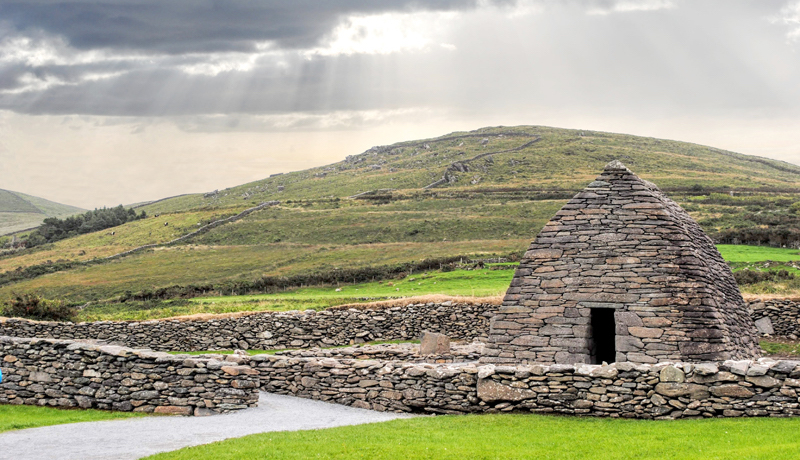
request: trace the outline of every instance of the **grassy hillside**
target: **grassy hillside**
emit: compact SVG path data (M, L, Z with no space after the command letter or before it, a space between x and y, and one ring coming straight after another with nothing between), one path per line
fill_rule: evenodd
M543 225L572 195L594 179L609 160L620 159L641 177L656 183L696 218L707 232L725 242L784 245L800 230L800 166L686 143L617 134L529 126L492 128L378 147L331 165L272 177L217 192L173 197L137 207L153 217L115 227L115 236L101 231L0 258L0 301L14 292L39 292L49 297L63 297L75 302L110 299L125 293L166 287L246 281L265 276L286 276L344 268L391 265L447 256L485 257L520 254ZM143 245L163 243L216 219L231 216L250 206L276 199L281 204L254 212L241 220L218 227L181 244L142 252L113 262L78 266L42 277L40 268L66 261L90 261ZM1 281L7 273L23 271L31 268L34 278L10 283Z
M25 194L0 189L0 235L8 234L38 226L46 217L65 217L86 211L73 206L65 205Z
M453 133L437 138L376 147L335 164L276 176L214 193L183 196L144 207L148 213L181 210L210 205L217 206L244 201L288 200L345 197L372 191L392 189L391 195L416 192L446 176L447 182L429 190L440 192L463 192L495 194L499 192L579 190L594 178L610 160L619 159L643 178L653 181L666 191L717 189L722 190L799 192L800 188L800 166L778 161L734 153L695 144L618 134L529 126L508 128L486 128L471 132ZM444 174L453 163L461 164Z
M207 296L188 300L154 301L92 304L80 312L79 319L84 321L97 320L143 320L201 313L227 313L240 311L325 309L332 306L411 297L436 295L482 297L501 296L507 290L513 276L517 263L491 263L484 268L458 269L450 271L432 270L411 273L405 276L388 280L307 287L266 294ZM741 287L745 295L769 294L798 295L800 291L800 271L796 267L800 262L800 250L745 246L719 245L718 248L725 260L731 263L736 271L745 269L759 272L778 269L788 269L796 275L795 279L779 282L749 284ZM371 255L362 249L361 253L329 251L329 259L318 261L324 267L332 260L340 267ZM396 253L396 260L404 260L408 255L402 252L410 250L418 251L431 245L369 245L374 250ZM439 254L448 254L458 250L460 246L451 244ZM313 271L317 266L309 267L300 262L292 269ZM97 293L101 285L86 289L88 293ZM375 261L384 264L393 260L389 258ZM105 276L113 276L111 272L99 271ZM501 246L493 249L506 249Z

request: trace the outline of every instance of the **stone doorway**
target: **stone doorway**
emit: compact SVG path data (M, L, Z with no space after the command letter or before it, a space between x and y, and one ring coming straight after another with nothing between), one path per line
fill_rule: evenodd
M615 331L616 327L614 317L615 310L611 308L591 308L591 337L590 352L592 364L611 363L615 362L616 358L615 339Z

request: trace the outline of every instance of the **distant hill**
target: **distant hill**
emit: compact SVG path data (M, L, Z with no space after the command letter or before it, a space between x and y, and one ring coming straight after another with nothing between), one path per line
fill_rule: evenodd
M800 166L695 144L622 134L532 126L486 128L374 147L330 165L278 175L228 189L166 198L136 207L151 217L120 225L113 230L81 235L0 258L0 276L29 267L39 267L0 283L0 303L14 292L38 292L47 297L82 302L115 298L125 293L151 293L166 287L180 293L180 286L201 286L203 291L233 292L237 285L266 277L290 277L307 286L332 274L454 257L462 259L514 257L523 253L534 236L568 199L596 178L608 161L619 159L643 179L653 182L688 211L711 237L722 243L797 247L800 240ZM18 211L42 208L19 193L3 198ZM163 245L107 262L80 265L146 245ZM268 201L281 202L233 219L247 209ZM170 246L164 244L189 233L194 235ZM224 218L226 223L196 231Z
M65 217L84 212L84 209L54 202L41 198L17 192L0 189L0 235L4 235L35 227L41 224L46 217Z
M656 183L666 191L704 190L755 192L795 192L800 190L800 166L784 162L683 142L612 133L533 126L483 128L467 132L456 132L435 138L401 142L385 146L378 146L330 165L278 175L216 192L179 196L143 206L148 212L170 212L247 203L256 204L262 201L333 198L344 198L360 194L399 195L424 191L449 193L488 194L503 192L547 191L575 192L581 189L597 175L610 160L618 159L639 175Z

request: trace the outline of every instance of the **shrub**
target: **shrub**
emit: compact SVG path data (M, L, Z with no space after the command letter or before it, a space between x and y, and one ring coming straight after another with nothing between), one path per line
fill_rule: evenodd
M734 273L737 284L741 285L754 284L765 281L777 282L778 281L795 279L795 275L784 269L773 271L766 271L762 272L749 270L745 269Z
M16 317L20 317L37 320L54 321L67 321L73 319L77 313L74 307L61 300L53 300L45 299L37 295L24 293L26 294L15 294L14 298L5 304L2 310L3 316Z

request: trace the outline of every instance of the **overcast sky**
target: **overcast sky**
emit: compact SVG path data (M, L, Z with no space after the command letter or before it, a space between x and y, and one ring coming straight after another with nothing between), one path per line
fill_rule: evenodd
M244 0L25 0L0 2L0 187L88 208L151 200L172 195L227 187L285 172L331 163L378 145L488 126L530 124L619 132L701 143L739 152L800 163L800 0L522 0L518 1Z

